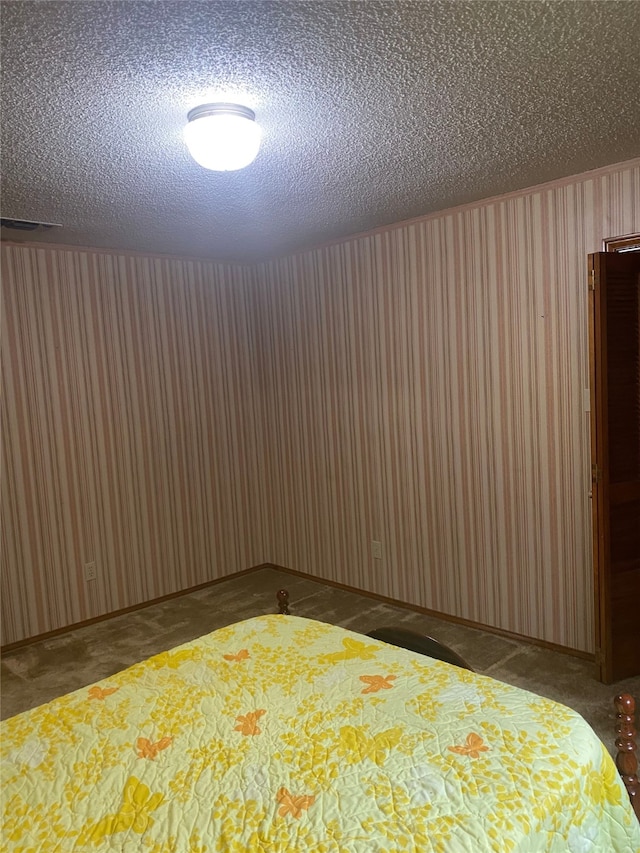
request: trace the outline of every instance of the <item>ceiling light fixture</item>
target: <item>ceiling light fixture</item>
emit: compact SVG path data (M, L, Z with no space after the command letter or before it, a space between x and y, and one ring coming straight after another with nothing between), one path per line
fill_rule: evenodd
M254 160L258 153L261 135L260 127L255 121L255 115L252 110L244 106L228 103L215 103L198 106L188 113L188 123L184 130L185 141L190 152L195 161L205 168L218 171L232 171L244 168Z

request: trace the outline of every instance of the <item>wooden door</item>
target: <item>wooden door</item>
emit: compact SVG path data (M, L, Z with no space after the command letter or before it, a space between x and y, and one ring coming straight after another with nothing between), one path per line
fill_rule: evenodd
M589 255L590 301L591 441L594 557L596 608L596 659L599 680L609 683L640 673L640 252L608 252Z

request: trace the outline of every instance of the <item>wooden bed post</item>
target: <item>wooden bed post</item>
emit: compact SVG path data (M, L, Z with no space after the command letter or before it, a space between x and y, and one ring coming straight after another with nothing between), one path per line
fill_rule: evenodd
M618 736L614 742L617 749L616 765L629 794L629 796L636 815L640 821L640 787L637 774L638 763L636 756L635 702L632 696L628 694L621 694L615 697L614 702L617 713L616 732Z
M277 611L281 614L286 615L290 615L289 604L289 592L285 589L280 589L276 595L279 610Z

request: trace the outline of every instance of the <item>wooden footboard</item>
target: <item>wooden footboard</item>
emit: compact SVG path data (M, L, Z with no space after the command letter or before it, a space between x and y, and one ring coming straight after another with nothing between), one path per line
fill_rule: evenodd
M635 701L630 694L620 694L614 698L614 704L617 712L616 719L616 736L615 745L617 749L616 762L617 767L627 790L636 815L640 821L640 787L637 774L638 764L636 754Z

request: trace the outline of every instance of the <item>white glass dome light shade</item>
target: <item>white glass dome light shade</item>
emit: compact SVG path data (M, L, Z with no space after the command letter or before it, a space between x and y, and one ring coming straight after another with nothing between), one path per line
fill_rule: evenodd
M188 123L184 130L184 138L191 155L198 164L207 169L219 171L232 171L246 168L256 157L260 146L261 132L259 125L255 121L255 114L248 108L237 104L203 104L188 113Z

